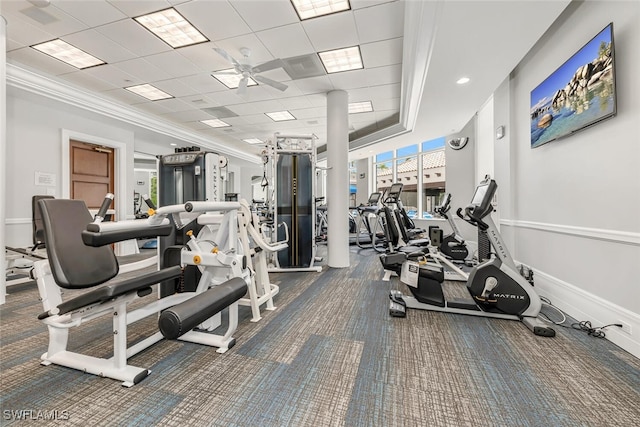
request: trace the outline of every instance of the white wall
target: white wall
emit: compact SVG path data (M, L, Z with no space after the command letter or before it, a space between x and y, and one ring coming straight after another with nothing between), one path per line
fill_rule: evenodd
M638 80L640 65L640 2L592 1L572 4L525 58L513 73L511 81L501 86L495 99L496 119L501 124L509 120L512 129L506 138L497 142L496 167L499 176L510 176L510 192L500 196L509 198L510 214L503 214L503 229L509 227L514 245L513 254L517 260L533 267L537 273L536 288L560 307L579 320L589 320L597 326L622 320L632 325L632 336L611 328L607 330L607 337L640 358L640 289L637 270L640 259L640 134L640 86ZM529 118L530 91L612 20L614 24L618 110L617 116L564 139L531 150Z

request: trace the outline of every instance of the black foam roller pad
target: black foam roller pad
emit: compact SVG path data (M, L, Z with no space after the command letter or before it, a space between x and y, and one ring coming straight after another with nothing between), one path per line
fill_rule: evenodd
M238 300L246 294L247 286L243 279L239 278L234 278L224 283L215 286L204 292L182 303L163 311L159 318L158 323L159 328L164 337L168 339L176 339Z

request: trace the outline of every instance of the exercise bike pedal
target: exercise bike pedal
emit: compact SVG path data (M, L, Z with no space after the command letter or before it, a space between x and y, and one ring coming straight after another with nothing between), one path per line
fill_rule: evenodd
M395 317L406 317L406 302L402 299L402 295L399 291L393 290L389 293L390 302L389 311L390 316Z

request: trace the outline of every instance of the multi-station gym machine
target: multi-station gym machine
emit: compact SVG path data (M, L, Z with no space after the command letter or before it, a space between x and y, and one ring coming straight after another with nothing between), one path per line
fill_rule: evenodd
M321 266L315 266L316 256L316 207L315 203L316 187L316 136L312 134L298 135L282 135L276 132L272 141L267 145L266 154L271 168L266 168L269 174L267 197L274 230L271 237L274 242L288 239L289 249L278 252L274 260L274 267L269 271L321 271Z

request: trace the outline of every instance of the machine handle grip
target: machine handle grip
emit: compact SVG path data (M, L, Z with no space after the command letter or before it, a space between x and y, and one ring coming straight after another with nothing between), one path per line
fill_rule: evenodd
M144 194L142 197L145 202L150 209L157 210L157 206L155 206L155 205L147 194Z
M103 221L111 204L112 203L114 198L114 194L110 193L107 193L97 213L94 218L94 223L99 223Z

